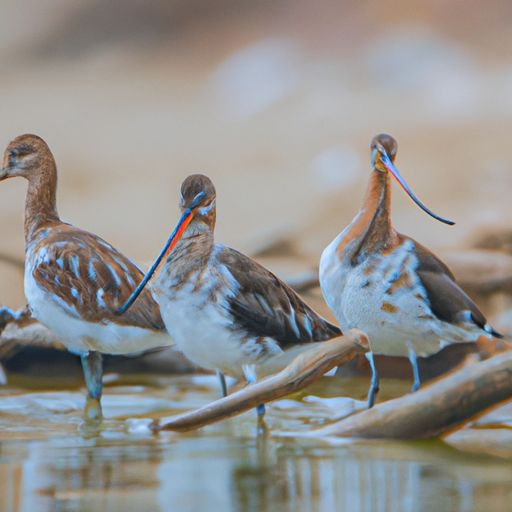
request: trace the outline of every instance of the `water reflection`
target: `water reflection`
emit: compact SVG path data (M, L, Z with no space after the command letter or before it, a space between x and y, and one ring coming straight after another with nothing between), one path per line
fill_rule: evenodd
M0 473L2 475L0 509L6 512L66 510L72 511L93 510L159 510L156 488L160 485L155 471L158 467L160 448L156 444L116 445L89 444L79 442L75 445L69 445L69 441L50 443L30 443L25 459L15 464L9 464L2 458Z
M262 512L316 510L378 511L483 510L506 510L512 496L512 459L461 452L440 442L416 443L380 442L330 442L310 439L271 437L260 442L254 437L255 419L252 412L200 431L184 435L169 433L154 436L144 427L149 420L126 418L127 407L106 407L108 418L100 428L86 428L80 424L81 408L75 402L82 394L60 392L74 405L57 413L52 405L58 394L38 394L36 402L32 393L16 394L20 408L15 408L7 393L0 401L0 512L119 510L142 510L146 512L213 510ZM318 399L300 403L290 399L275 403L268 409L268 420L273 432L306 428L308 423L329 419L341 404ZM133 387L108 390L106 404L125 401L131 416L135 411L145 416L151 403L155 414L162 414L162 397L168 395L168 389ZM213 380L210 386L174 386L175 395L186 404L193 402L203 403L217 395ZM495 431L481 429L474 433L485 432L496 437ZM167 402L179 408L179 401Z
M469 457L440 444L413 445L393 443L381 448L371 443L331 447L303 446L296 442L278 443L271 441L264 446L257 446L253 441L219 440L204 439L194 443L193 454L187 442L176 448L173 458L163 461L159 473L161 480L160 503L163 510L172 503L174 510L197 510L210 509L259 511L292 510L402 511L458 510L462 512L476 510L502 510L512 490L508 479L512 476L512 466L490 458L485 464L488 477L482 477L482 459Z

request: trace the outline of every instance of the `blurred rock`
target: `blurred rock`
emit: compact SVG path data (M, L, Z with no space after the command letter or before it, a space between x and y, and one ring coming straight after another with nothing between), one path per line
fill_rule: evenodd
M300 82L299 75L301 67L298 62L299 55L293 41L267 39L256 43L246 48L241 49L231 56L217 68L209 81L218 100L220 112L224 115L228 113L235 118L251 117L268 108L291 94Z
M490 250L460 250L442 251L442 257L455 274L460 285L472 296L487 296L496 293L512 294L512 256L501 252Z
M473 240L472 245L477 248L489 250L500 251L512 255L512 229L497 229L494 227L490 227L484 231L479 232L478 234L473 236Z

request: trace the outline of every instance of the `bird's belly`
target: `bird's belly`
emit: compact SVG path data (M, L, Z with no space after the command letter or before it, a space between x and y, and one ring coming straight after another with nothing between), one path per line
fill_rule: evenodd
M432 312L423 287L414 272L414 268L403 268L399 278L388 265L379 265L374 261L364 263L354 267L343 265L338 261L337 266L333 265L329 273L325 268L322 288L327 301L343 330L359 328L368 334L372 350L376 353L394 356L408 356L410 346L420 356L427 356L435 353L448 344L475 341L480 333L475 329L452 325L438 319Z
M408 354L408 343L415 347L420 345L429 351L437 351L439 347L439 340L436 334L436 321L429 312L424 301L415 295L413 290L409 293L403 293L399 296L393 297L380 292L379 288L381 283L377 278L373 283L360 272L350 272L347 278L347 283L341 293L339 308L339 319L343 329L359 328L369 335L372 350L376 353L399 356L404 356Z
M55 297L51 297L48 292L40 288L32 277L31 272L27 272L25 279L25 294L33 316L54 333L68 350L77 354L84 354L92 350L108 354L132 354L158 347L173 345L172 341L167 333L154 331L134 326L128 326L106 321L97 323L86 321L77 316L71 314L57 304Z
M169 332L178 347L188 359L201 367L212 370L219 370L228 375L238 378L248 377L248 374L254 374L257 378L279 370L290 361L277 342L269 338L253 338L237 327L228 311L225 294L221 291L212 299L208 289L191 290L186 285L181 291L173 292L160 288L155 289L155 298L159 304L162 317Z
M229 318L221 306L216 302L209 303L202 300L195 300L194 292L170 299L166 295L158 294L155 297L160 306L162 317L170 335L184 355L194 363L206 369L214 370L218 369L227 374L238 378L243 376L243 364L250 364L250 359L244 351L242 338L233 328Z

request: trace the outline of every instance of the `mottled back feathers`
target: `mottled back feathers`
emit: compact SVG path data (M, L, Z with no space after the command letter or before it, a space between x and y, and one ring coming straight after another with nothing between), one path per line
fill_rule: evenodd
M341 334L339 328L323 319L308 306L302 300L293 290L272 273L250 258L231 248L222 247L216 259L218 264L225 265L238 284L238 292L228 299L229 311L233 319L234 326L250 336L257 338L270 338L278 342L283 349L295 344L328 340Z
M478 307L474 302L458 284L449 267L424 246L413 240L419 264L417 269L417 273L426 292L433 314L442 321L454 324L470 321L494 336L501 338L502 335L490 328L485 317ZM403 235L399 235L402 240L408 238Z
M52 226L47 226L36 233L28 249L29 264L32 268L33 276L38 286L48 292L48 299L65 309L67 313L90 322L111 322L121 325L135 326L156 331L164 330L164 325L157 305L148 290L143 291L138 301L125 315L118 316L114 313L127 299L143 277L143 273L127 258L102 239L90 233L63 223Z

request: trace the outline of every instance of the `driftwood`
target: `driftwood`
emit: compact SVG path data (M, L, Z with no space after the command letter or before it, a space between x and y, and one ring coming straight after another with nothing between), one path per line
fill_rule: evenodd
M31 346L62 347L62 345L56 343L55 338L48 329L34 319L27 308L22 309L18 311L14 311L9 308L4 307L0 307L0 360L6 359L25 346Z
M471 245L476 248L498 251L512 255L512 230L508 229L509 228L503 229L484 228L477 235L473 236L472 244Z
M225 419L240 414L257 406L283 397L306 387L321 377L332 368L344 364L357 355L366 352L368 348L368 340L365 334L357 330L352 330L346 335L329 341L313 344L311 348L299 355L282 371L257 383L246 387L226 397L215 401L197 410L164 420L163 424L156 424L153 428L157 430L185 431L199 428Z
M305 433L297 433L298 436L319 437L348 437L402 439L419 439L432 438L446 435L470 422L504 402L512 399L512 352L510 350L485 361L467 364L457 371L414 393L388 401L328 426Z
M478 249L470 250L446 251L441 255L445 261L452 269L460 284L470 295L484 299L496 293L502 293L508 295L512 295L512 255L497 251Z
M299 293L303 293L307 292L312 289L319 287L319 279L317 270L311 270L298 275L289 277L286 281L289 286Z

